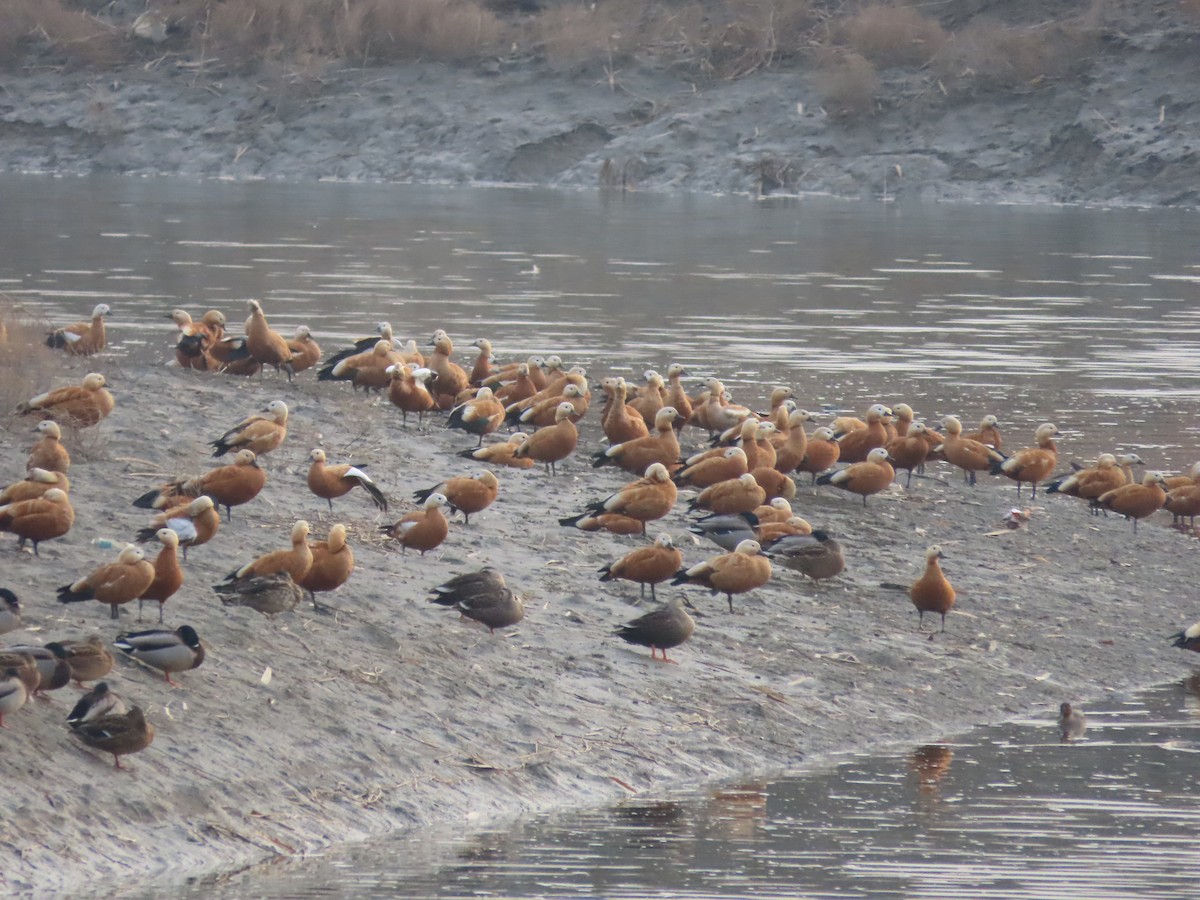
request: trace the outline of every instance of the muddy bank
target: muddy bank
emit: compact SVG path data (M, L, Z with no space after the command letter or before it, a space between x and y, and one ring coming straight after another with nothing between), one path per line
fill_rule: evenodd
M601 184L642 190L765 193L827 192L850 197L945 199L981 201L1195 204L1197 151L1193 140L1200 114L1200 62L1192 30L1172 24L1150 5L1128 13L1127 28L1099 44L1083 78L1039 79L1017 91L950 91L929 71L883 70L883 98L872 114L835 118L825 112L820 72L804 67L768 69L741 79L698 81L665 68L630 62L615 69L554 70L530 57L504 58L479 67L429 64L242 77L168 51L151 66L104 75L51 71L6 75L0 95L0 167L9 172L93 173L255 179L517 183L590 188Z
M411 506L411 491L478 468L453 454L475 441L440 426L402 428L395 409L312 377L235 380L182 371L118 349L107 357L63 365L63 382L90 370L105 372L119 400L115 414L71 443L76 526L66 538L43 545L40 561L0 540L3 580L24 600L27 628L4 639L38 642L139 628L132 607L114 624L99 604L60 606L53 591L113 556L93 539L127 540L149 517L129 503L162 476L202 471L212 463L206 444L242 415L279 396L292 408L288 440L268 458L268 487L187 560L184 589L167 606L167 628L191 623L210 647L207 661L173 690L148 671L119 662L109 682L147 710L159 733L150 750L129 759L130 774L78 745L62 722L77 693L69 688L10 717L0 767L15 824L0 839L11 858L0 879L9 891L46 892L190 876L401 828L513 816L528 810L616 799L686 781L773 771L887 741L929 741L982 722L1028 714L1178 677L1192 670L1193 656L1169 647L1166 636L1193 618L1194 540L1149 520L1135 537L1120 519L1092 519L1081 506L1055 497L1036 505L1029 528L1009 532L998 525L1016 499L1013 487L988 479L972 490L944 466L861 507L855 497L802 485L794 507L841 536L850 558L847 574L817 588L782 570L728 614L723 599L689 591L704 615L676 665L664 665L610 637L612 628L639 613L636 586L600 584L595 570L641 543L639 538L579 534L556 522L628 480L613 470L593 470L587 456L600 446L595 412L584 420L582 452L553 480L539 471L502 470L500 499L429 556L401 555L377 531ZM328 600L333 616L302 608L273 622L248 609L221 607L209 587L255 554L286 545L291 523L302 516L321 537L335 520L347 523L359 566L350 582ZM528 599L529 616L519 628L494 636L424 601L430 586L486 564L498 566ZM910 583L932 542L941 542L960 601L943 636L919 635L909 599L883 583ZM304 487L308 451L318 445L334 459L367 463L393 504L385 516L354 494L335 502L334 515ZM719 552L690 540L682 504L656 527L683 543L688 565ZM0 465L11 477L23 467L28 421L9 419Z

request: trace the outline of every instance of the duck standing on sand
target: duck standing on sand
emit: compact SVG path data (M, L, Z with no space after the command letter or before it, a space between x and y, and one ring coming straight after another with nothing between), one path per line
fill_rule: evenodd
M770 580L772 572L771 562L762 552L760 544L754 540L742 540L733 552L720 555L685 570L681 569L671 583L675 585L690 584L699 584L709 588L714 593L722 593L726 595L730 613L734 613L732 595L748 592L765 584Z
M86 722L80 722L71 731L90 747L113 755L115 768L123 769L119 758L146 749L155 738L155 728L146 720L142 709L136 706L123 714L112 713Z
M911 600L919 613L919 630L922 630L923 616L927 611L940 614L942 622L941 632L945 632L945 616L955 604L956 592L940 568L939 560L946 557L938 545L928 547L925 554L926 566L923 575L912 584L909 591Z
M683 607L692 605L683 597L677 596L671 598L663 608L649 612L617 628L613 633L626 642L651 648L653 661L656 657L661 650L663 662L676 663L667 656L667 650L685 643L694 634L695 622Z
M126 707L121 697L111 689L107 682L101 681L79 699L67 717L67 725L73 729L80 725L111 714L119 715L126 713Z
M58 589L58 601L65 604L94 599L111 607L111 619L119 618L118 607L140 597L153 583L155 575L154 565L144 559L144 554L140 548L130 545L123 548L116 561L97 568L87 575L71 584Z
M171 679L170 674L198 668L205 660L205 650L196 631L190 626L184 625L173 631L157 629L123 634L114 641L114 646L128 656L164 673L166 682L175 687L179 685Z
M441 545L448 535L448 522L441 509L449 504L444 494L434 493L427 497L421 509L407 513L390 526L384 526L379 530L400 542L403 554L410 548L418 550L422 556Z
M600 569L600 581L622 579L640 584L640 597L644 597L647 584L650 588L652 599L656 599L655 585L669 579L678 572L682 564L682 551L676 547L670 535L663 533L658 535L652 545L634 550L620 559Z
M433 595L429 598L430 602L457 610L463 617L479 622L488 627L490 632L517 624L524 619L525 611L523 599L509 589L502 573L491 567L487 567L480 571L457 576L433 589Z

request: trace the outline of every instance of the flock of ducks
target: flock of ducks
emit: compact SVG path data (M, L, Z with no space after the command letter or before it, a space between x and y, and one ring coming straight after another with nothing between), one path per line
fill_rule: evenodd
M414 341L397 342L389 325L325 360L306 326L287 339L271 328L258 301L250 300L243 336L227 335L225 315L213 309L196 321L182 309L170 314L178 330L176 360L182 368L250 377L269 367L289 378L318 364L318 381L349 381L353 389L385 394L406 420L444 412L448 429L463 430L475 443L457 454L487 467L473 474L445 478L414 494L419 506L380 530L404 552L433 552L447 539L455 513L464 524L498 500L502 469L542 466L552 477L564 461L580 455L579 423L593 408L608 445L593 448L590 466L622 469L634 479L559 523L581 531L643 536L650 541L599 569L600 582L629 581L657 600L657 585L700 586L724 597L732 614L735 599L770 582L778 565L818 582L837 577L847 565L839 541L792 511L799 475L867 501L938 460L958 469L970 486L985 472L1024 487L1086 500L1096 515L1116 512L1134 523L1166 508L1178 522L1200 514L1200 463L1181 476L1151 471L1135 479L1136 454L1103 454L1089 467L1060 472L1054 423L1039 425L1030 446L1007 452L996 416L987 415L972 435L951 415L936 428L918 420L908 404L872 404L861 418L845 416L806 432L816 416L797 406L788 387L775 388L764 412L736 403L719 379L710 378L696 395L685 391L683 365L648 373L636 391L618 375L590 384L587 372L553 355L498 366L486 338L473 341L476 357L468 367L455 362L451 336L438 329L422 354ZM187 551L212 540L233 521L233 509L255 501L269 478L260 460L285 444L290 408L277 398L211 440L212 456L231 460L198 475L183 475L156 486L132 502L156 515L114 559L57 590L61 603L93 601L107 606L112 620L127 603L157 601L161 626L166 604L182 585ZM24 477L0 491L0 529L37 548L68 533L75 524L62 428L90 429L115 408L103 375L92 373L76 385L49 390L20 405L18 413L38 419ZM128 707L104 681L115 660L99 638L0 649L0 726L31 697L74 681L95 683L67 720L82 742L119 757L148 747L155 733L139 706ZM270 617L293 609L347 583L356 567L345 524L334 524L320 541L303 519L294 523L287 544L240 564L214 590L223 603L248 606ZM494 631L523 621L524 603L495 568L455 576L434 588L430 600ZM163 674L166 679L204 663L204 643L187 624L120 635L112 644L120 653ZM612 632L664 661L696 631L691 601L681 594ZM361 466L331 463L319 447L309 452L308 489L328 505L357 489L380 511L389 511L389 498ZM923 572L908 589L922 632L926 613L939 615L943 633L957 594L940 566L944 551L935 545L925 551ZM685 495L693 532L725 551L688 566L671 535L647 530L677 508ZM45 344L87 357L105 349L107 305L99 304L90 320L54 330ZM0 588L0 635L21 627L20 602L10 590ZM709 435L711 446L686 454L679 439L686 434ZM1200 651L1200 622L1177 636L1176 645ZM1065 738L1083 733L1066 703L1060 723ZM506 427L517 429L501 440L484 443ZM153 561L138 544L158 545Z

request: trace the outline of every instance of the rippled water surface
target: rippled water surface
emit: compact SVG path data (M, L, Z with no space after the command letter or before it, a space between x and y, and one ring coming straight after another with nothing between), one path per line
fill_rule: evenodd
M192 885L187 896L268 897L373 896L457 898L503 897L718 898L856 897L1011 898L1060 897L1196 897L1195 854L1200 807L1193 779L1200 756L1199 676L1187 682L1092 706L1085 741L1063 745L1051 718L980 729L952 742L851 757L818 771L647 800L635 798L613 808L546 817L464 835L461 831L381 841L335 851L322 858L279 863Z
M1150 464L1180 467L1193 461L1200 423L1192 413L1200 392L1200 220L1194 212L862 204L815 199L756 202L740 199L391 186L231 184L151 180L10 178L0 179L0 291L56 320L75 320L102 299L116 309L111 325L119 353L166 355L170 330L161 317L173 307L222 309L239 322L244 297L260 297L273 324L284 329L307 323L325 345L368 333L381 318L423 341L440 326L464 343L489 335L503 359L550 351L597 369L634 373L676 360L722 376L739 397L756 401L774 383L790 383L809 407L863 408L871 402L906 400L927 418L957 411L971 422L992 411L1011 429L1027 430L1049 418L1076 435L1063 446L1083 458L1117 446L1150 451Z

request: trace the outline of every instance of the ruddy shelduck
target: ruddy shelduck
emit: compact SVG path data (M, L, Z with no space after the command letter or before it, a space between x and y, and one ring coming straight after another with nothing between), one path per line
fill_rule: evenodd
M138 597L139 603L138 619L141 620L143 603L148 600L157 602L159 606L159 623L162 624L165 602L177 593L184 581L184 574L179 562L178 548L179 544L178 534L170 528L159 528L155 535L162 546L153 564L154 578L149 587Z
M298 373L313 367L321 358L321 348L312 335L311 331L307 326L301 325L295 330L293 338L286 340L288 347L292 354L291 364L293 373Z
M998 419L993 413L984 416L980 423L979 430L972 434L964 435L964 438L974 440L998 450L1002 450L1002 436L998 427Z
M360 468L347 463L332 465L326 464L326 455L324 449L316 448L309 453L311 461L307 476L307 484L311 492L318 497L327 500L330 512L333 510L332 499L344 496L356 487L361 487L370 497L375 506L382 511L387 511L388 503L382 492L369 475ZM296 576L297 582L301 578Z
M135 507L150 509L160 509L188 503L192 499L203 495L211 498L216 506L225 506L227 518L231 520L231 506L247 504L258 495L266 483L267 475L264 469L258 465L256 453L248 449L240 449L234 456L234 462L229 465L217 467L196 478L175 480L143 495L133 502Z
M645 523L665 517L672 510L677 498L677 489L664 465L655 463L648 467L642 478L628 484L604 499L589 505L587 513L577 517L560 520L560 524L578 527L590 531L582 524L591 514L596 516L608 513L617 514L641 523L640 533L645 534ZM614 521L610 524L619 526L623 524ZM613 530L608 525L604 525L605 530ZM614 533L630 533L623 531Z
M556 464L569 456L576 448L578 441L578 432L574 423L575 409L570 402L562 402L557 407L555 424L538 430L524 443L517 448L514 455L544 463L548 472L552 475L556 474Z
M919 613L918 629L922 629L923 617L926 612L940 614L942 623L941 632L945 632L945 616L955 604L956 592L942 571L939 561L945 557L940 547L934 544L927 549L925 555L925 568L923 574L910 586L909 593L913 604Z
M643 473L648 466L657 462L671 470L678 466L680 447L675 431L675 425L680 415L674 407L668 406L658 410L655 421L655 433L613 445L595 455L594 468L613 463L631 474Z
M234 581L254 576L263 576L285 571L296 582L301 581L312 565L313 555L307 542L310 526L307 521L299 520L293 526L290 537L292 546L288 549L272 551L251 561L228 575L224 581Z
M68 451L61 441L61 429L53 419L40 422L33 431L41 437L30 449L26 463L26 469L40 468L51 471L65 473L69 470L71 459Z
M822 476L817 479L817 484L827 484L860 495L865 509L868 496L882 492L890 486L895 476L895 471L889 461L888 451L883 447L877 447L868 452L866 461L853 464L846 468Z
M425 368L413 369L406 365L390 365L385 371L389 376L388 396L390 403L402 411L402 426L406 427L408 413L416 413L418 417L418 427L422 426L424 414L435 409L436 404L426 385L427 380L433 376L431 370Z
M808 445L808 436L803 427L812 417L807 410L797 409L788 414L786 433L775 441L776 457L774 468L781 473L789 475L798 469L806 456Z
M677 485L703 489L715 484L737 478L749 472L747 452L742 447L729 447L722 451L719 456L703 459L678 471L673 479Z
M1093 501L1103 494L1127 484L1127 478L1114 454L1104 453L1099 456L1095 465L1051 480L1046 485L1046 494L1057 493Z
M670 534L662 533L657 536L651 546L636 549L618 560L599 569L601 582L622 579L640 584L640 596L644 597L646 586L650 586L651 598L656 600L655 585L672 578L682 566L682 551L675 546Z
M111 413L115 405L114 396L107 390L105 377L98 373L89 373L79 385L60 388L35 396L18 407L18 413L25 415L36 415L80 428L92 427Z
M822 426L815 429L807 439L805 456L796 467L796 471L809 473L811 477L810 483L815 485L820 474L827 471L835 465L839 459L841 448L831 427Z
M18 547L22 549L27 540L32 543L34 555L39 556L39 543L61 537L69 532L74 522L75 514L66 493L58 488L52 488L39 498L0 507L0 531L14 534L19 538Z
M810 523L801 516L793 516L784 522L774 522L760 523L754 530L754 539L758 540L764 548L770 543L787 536L806 536L811 534L813 529Z
M762 552L761 544L754 540L742 540L733 552L720 555L678 573L671 583L675 585L696 584L707 587L714 593L722 593L726 595L730 613L733 613L733 595L747 592L762 586L770 580L772 569L770 561Z
M1044 423L1037 428L1035 435L1036 447L1019 450L993 468L993 474L1001 474L1017 482L1019 498L1022 483L1029 483L1031 487L1031 499L1036 497L1037 484L1051 475L1057 463L1057 449L1053 438L1060 433L1057 426L1052 423Z
M483 437L498 430L505 420L505 407L493 394L491 388L483 387L477 391L475 398L451 409L446 428L463 430L479 437L477 448L482 446Z
M427 367L434 372L434 377L430 385L430 391L440 409L450 409L454 404L454 400L460 392L470 387L470 377L464 369L452 360L453 346L451 338L440 329L429 343L435 350L427 361Z
M214 448L213 457L219 457L229 452L245 448L250 450L260 457L278 448L286 437L289 412L287 405L283 400L272 400L264 409L262 414L251 415L234 426L209 445Z
M355 558L352 550L347 541L347 530L345 525L340 523L331 526L327 539L309 543L313 559L309 570L298 583L300 587L314 593L334 591L348 580L355 569Z
M140 597L151 585L155 576L154 566L146 560L140 548L131 545L123 548L116 561L100 567L73 583L59 588L57 592L59 603L70 603L94 600L111 606L111 619L119 618L118 607Z
M367 350L340 354L330 359L318 372L318 381L350 381L354 390L362 387L366 393L372 389L381 390L389 387L392 376L388 371L392 365L405 365L403 358L395 349L391 339L379 339Z
M64 349L68 354L80 356L91 356L103 350L106 345L105 317L112 313L108 304L101 303L94 307L91 320L68 325L48 333L45 343L47 347Z
M164 510L153 519L150 526L139 530L136 537L139 543L145 543L155 538L158 530L164 527L171 529L177 534L180 543L184 548L184 558L187 558L188 548L206 544L217 534L220 524L220 518L212 498L205 494Z
M626 403L627 393L627 386L623 378L617 377L604 378L601 385L607 396L606 403L601 416L601 427L611 447L649 435L649 431L646 423L639 413L629 408Z
M290 382L295 371L292 362L293 354L286 339L270 327L257 300L251 299L246 302L250 314L245 324L246 334L246 346L251 356L263 366L270 365L277 371L284 370Z
M767 500L782 499L790 500L795 499L797 492L796 484L792 478L771 467L760 466L749 472L764 492Z
M521 432L517 432L510 435L506 441L486 446L460 451L458 456L491 464L523 469L533 468L535 464L534 460L526 458L520 458L515 455L517 448L530 438L528 434Z
M424 502L421 509L407 513L392 525L381 527L381 531L399 542L405 554L409 548L417 550L422 555L440 546L449 534L448 522L441 509L449 504L444 494L432 493Z
M0 493L0 506L39 498L51 489L56 487L68 493L70 489L69 479L63 473L37 468L26 471L25 478L7 485Z
M487 469L469 476L461 476L448 479L430 488L414 492L414 499L423 502L434 493L440 493L447 498L449 508L453 511L463 512L464 524L469 524L470 515L480 512L489 507L495 500L498 494L499 482L495 474Z
M925 439L926 426L920 422L909 423L905 436L898 436L887 444L886 448L893 461L893 468L907 470L907 475L905 489L911 488L911 480L914 470L920 470L929 454L930 446Z
M871 450L882 447L887 443L888 435L886 425L891 419L893 410L882 404L876 403L869 407L866 416L866 427L848 432L839 439L840 447L840 459L845 462L856 463L865 461Z
M1100 495L1095 502L1099 507L1119 513L1133 522L1133 530L1136 534L1139 519L1147 517L1163 507L1166 501L1167 495L1164 489L1165 477L1161 472L1154 471L1146 473L1141 484L1128 484Z
M750 472L739 477L716 483L706 488L689 502L689 509L693 510L704 509L718 515L725 515L751 512L766 501L766 493Z
M941 446L941 452L947 462L963 470L965 480L973 486L976 482L976 472L990 471L1006 459L997 450L979 442L962 436L962 424L955 416L947 416L943 421L942 426L945 432L944 441Z

